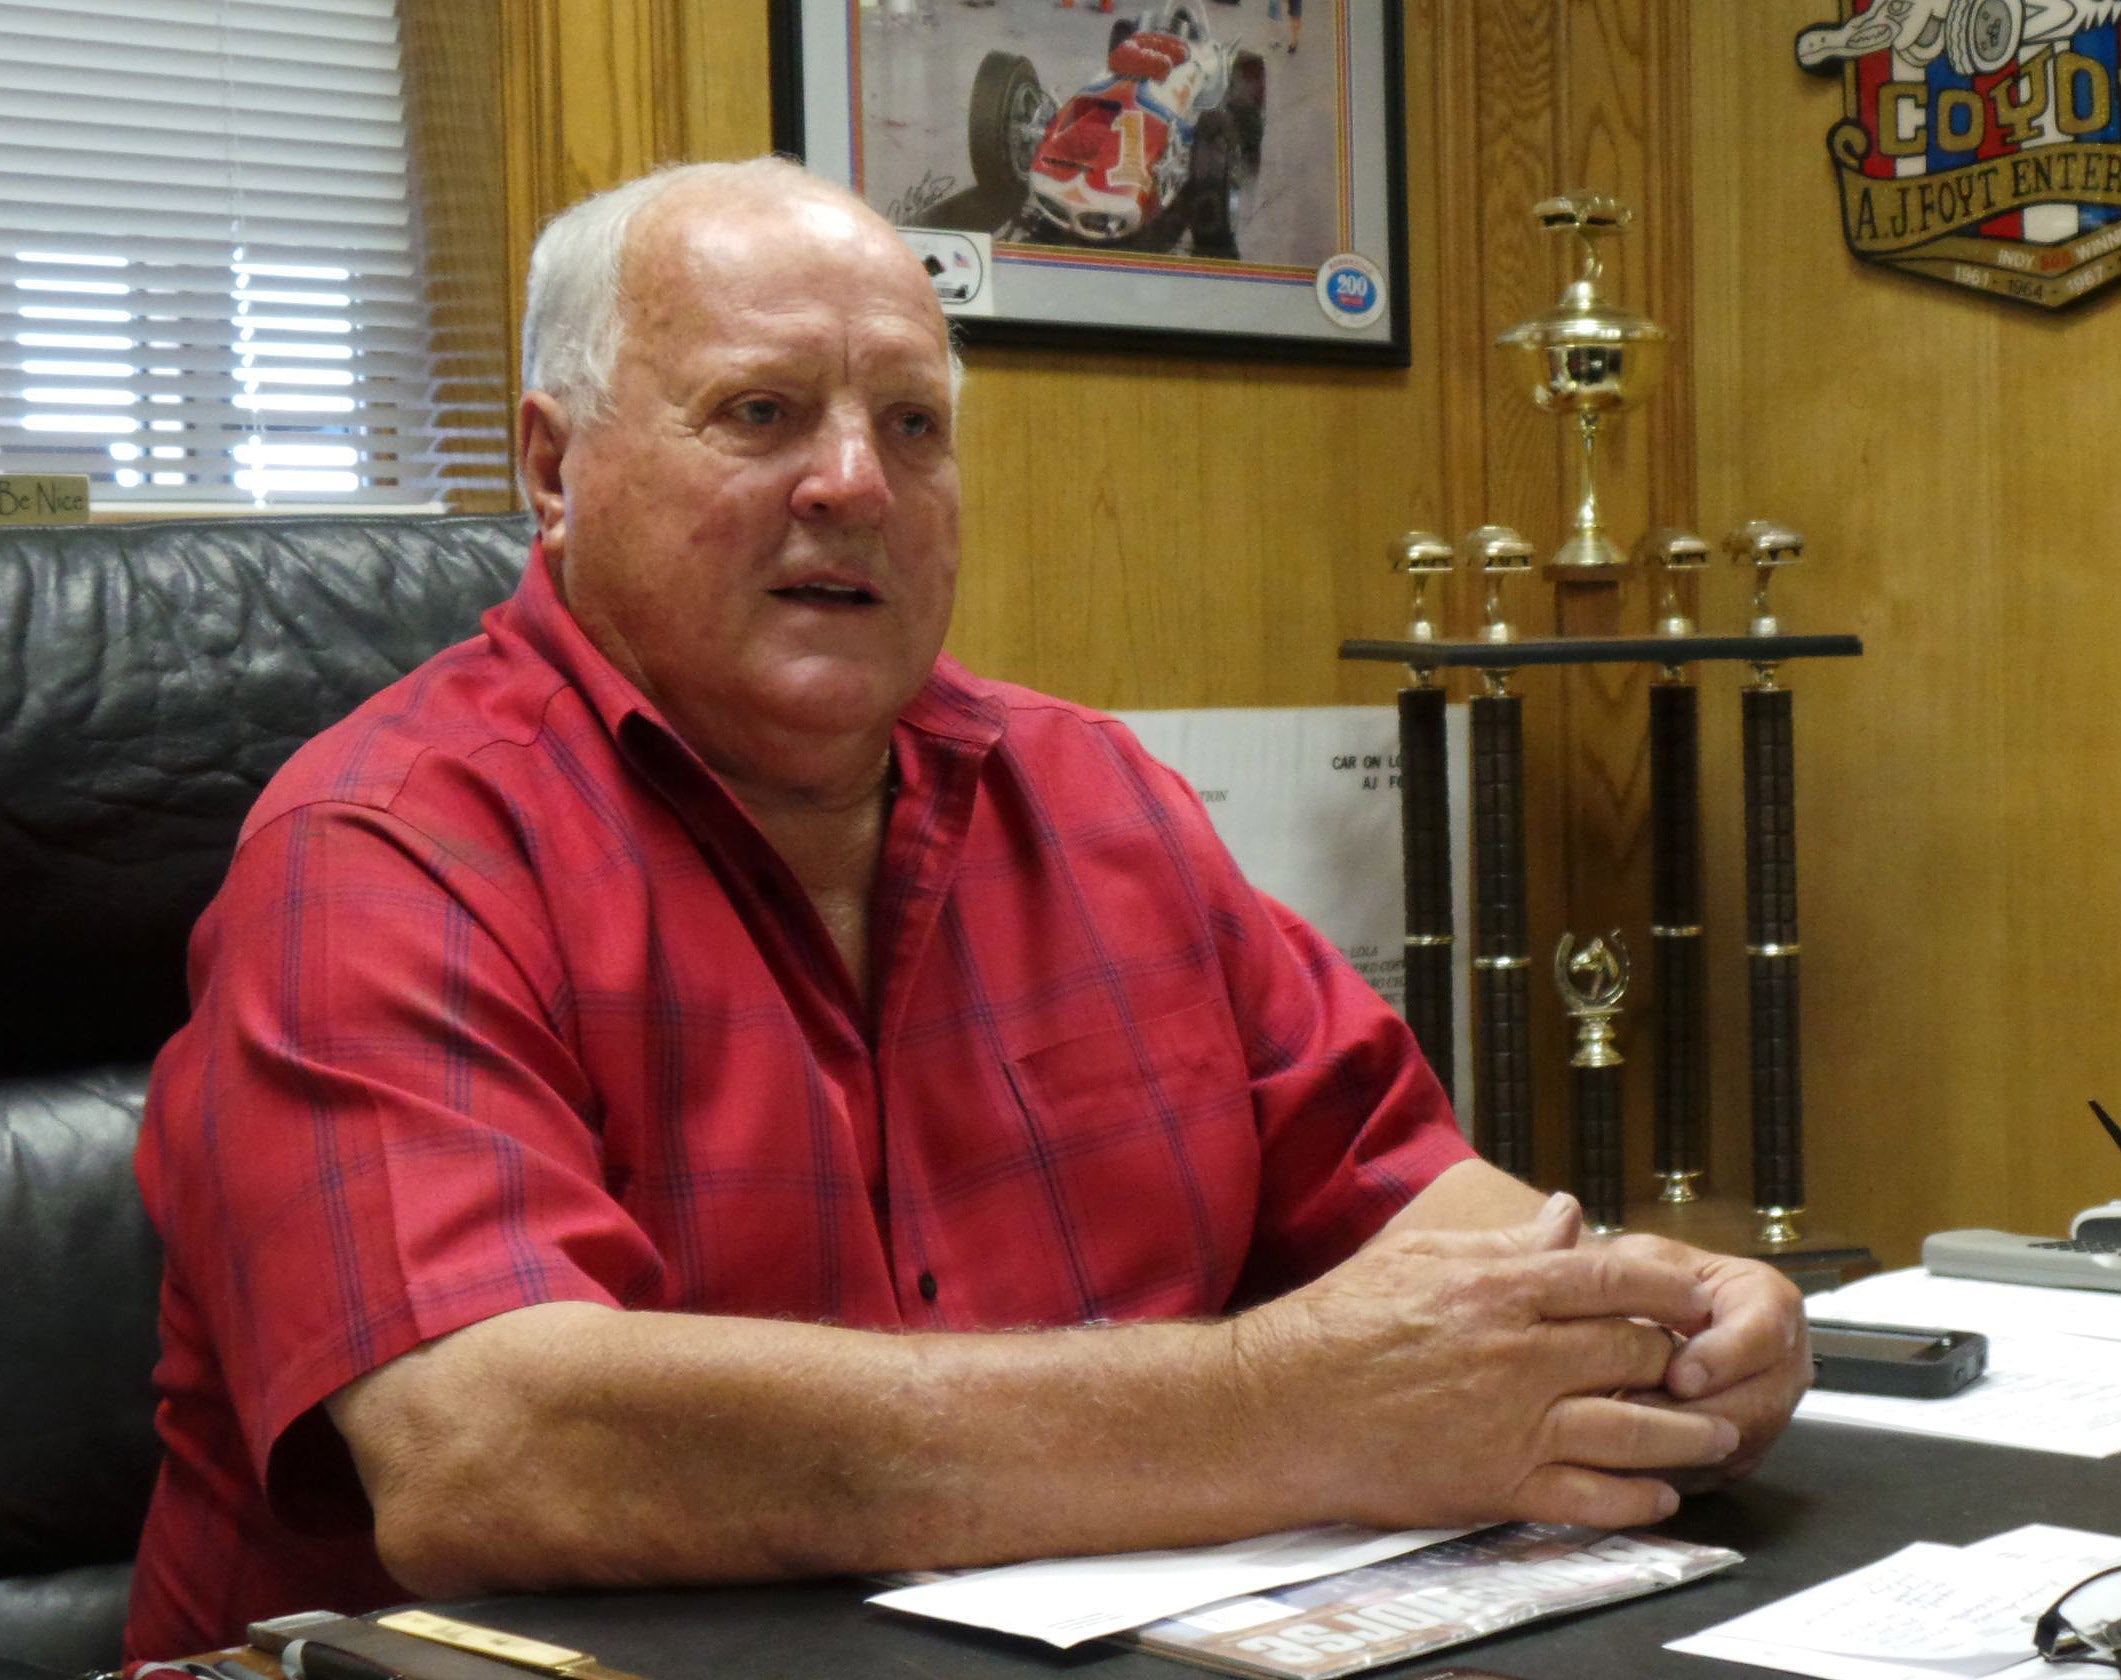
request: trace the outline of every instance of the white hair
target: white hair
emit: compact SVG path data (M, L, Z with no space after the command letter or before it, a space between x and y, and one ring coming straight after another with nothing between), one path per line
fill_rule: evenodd
M856 195L785 157L767 155L739 161L682 163L665 166L579 202L554 217L541 232L530 258L522 333L522 389L550 392L579 418L602 417L608 410L612 377L625 332L622 260L634 221L641 211L676 189L698 186L731 203L779 204L799 193L839 198L868 210ZM963 383L963 365L953 338L946 338L953 406Z

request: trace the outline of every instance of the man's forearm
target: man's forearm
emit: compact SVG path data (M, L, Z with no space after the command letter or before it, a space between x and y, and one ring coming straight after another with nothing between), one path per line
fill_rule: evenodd
M328 1402L374 1504L382 1560L411 1591L439 1595L564 1584L728 1579L936 1566L1211 1542L1307 1523L1344 1520L1391 1528L1524 1519L1621 1528L1667 1515L1674 1500L1660 1472L1723 1461L1740 1443L1729 1421L1611 1399L1662 1382L1672 1347L1659 1325L1699 1328L1715 1298L1690 1267L1613 1248L1574 1249L1575 1207L1564 1202L1520 1228L1453 1233L1390 1228L1326 1277L1233 1319L993 1334L896 1335L775 1321L629 1313L574 1302L530 1307L460 1331L370 1372Z
M412 1590L451 1593L566 1582L752 1578L978 1562L1226 1539L1300 1520L1277 1501L1263 1408L1249 1387L1228 1325L1180 1323L988 1335L888 1335L782 1322L619 1312L577 1303L511 1313L420 1351L344 1391L331 1405L372 1491L384 1563Z
M1446 1170L1415 1196L1392 1222L1397 1228L1423 1230L1478 1230L1509 1226L1536 1218L1549 1197L1479 1157L1463 1160Z

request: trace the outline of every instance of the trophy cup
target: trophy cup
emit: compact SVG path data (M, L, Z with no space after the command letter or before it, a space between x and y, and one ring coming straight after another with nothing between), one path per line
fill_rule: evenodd
M1750 1002L1754 1200L1762 1244L1789 1245L1799 1238L1795 1217L1804 1211L1799 1014L1799 939L1797 913L1792 694L1776 682L1776 661L1768 657L1753 662L1754 679L1741 690L1747 921L1746 945ZM1745 523L1726 539L1725 549L1736 563L1754 567L1755 585L1749 633L1756 638L1776 637L1781 630L1767 599L1775 570L1800 558L1803 537L1767 520Z
M1625 1205L1620 1073L1622 1058L1616 1047L1614 1023L1630 979L1630 964L1621 934L1616 929L1577 949L1573 934L1563 933L1554 956L1554 979L1577 1035L1570 1062L1575 1182L1588 1225L1595 1231L1609 1233L1622 1228Z
M1579 437L1578 503L1571 533L1548 564L1551 570L1583 573L1624 567L1627 557L1603 529L1596 491L1596 443L1605 416L1636 404L1658 382L1665 361L1666 335L1661 326L1609 304L1598 291L1603 267L1598 242L1621 231L1632 215L1618 200L1577 191L1539 203L1533 213L1545 228L1574 236L1581 268L1555 308L1502 334L1497 343L1513 352L1513 361L1542 411L1575 415Z
M1649 691L1651 925L1656 1029L1653 1169L1660 1184L1660 1202L1691 1203L1704 1168L1706 1025L1699 825L1698 693L1680 663L1665 663ZM1708 544L1689 532L1663 528L1645 538L1640 553L1657 571L1661 591L1655 626L1659 637L1684 638L1695 632L1691 598L1694 576L1708 565Z
M1531 1176L1533 1135L1526 858L1524 817L1522 698L1508 689L1514 663L1507 656L1514 633L1503 611L1503 581L1531 568L1531 545L1507 527L1486 524L1469 534L1459 548L1463 559L1480 570L1487 588L1480 640L1492 646L1492 657L1481 661L1486 691L1470 700L1476 949L1472 962L1478 1018L1474 1145L1495 1165L1522 1178Z
M1455 1088L1453 925L1445 690L1435 683L1433 666L1409 666L1410 684L1398 693L1401 764L1402 857L1404 892L1404 1016L1446 1093ZM1449 574L1455 560L1451 545L1429 532L1408 532L1388 550L1394 570L1412 577L1414 596L1408 641L1431 644L1437 637L1428 613L1427 591L1433 578Z

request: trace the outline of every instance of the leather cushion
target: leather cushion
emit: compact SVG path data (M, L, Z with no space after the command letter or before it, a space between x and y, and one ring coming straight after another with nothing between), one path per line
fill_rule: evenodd
M132 1159L145 1092L146 1068L118 1072L0 1081L0 1311L0 1559L0 1575L127 1558L135 1547L157 1463L151 1373L158 1351L156 1320L161 1252L133 1178Z
M527 524L514 517L230 519L19 529L0 534L0 901L8 929L0 944L0 1018L7 1021L6 1072L148 1058L185 1015L183 950L191 926L220 882L243 817L266 781L302 741L442 647L474 633L480 613L513 590L527 554Z
M45 1680L54 1675L73 1675L116 1668L122 1656L122 1638L132 1571L130 1564L114 1563L63 1570L48 1574L0 1580L0 1672L0 1680Z

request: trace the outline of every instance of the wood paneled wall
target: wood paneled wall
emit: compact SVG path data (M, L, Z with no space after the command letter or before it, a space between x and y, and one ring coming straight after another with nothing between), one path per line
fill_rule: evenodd
M2106 443L2121 425L2121 298L2108 294L2058 316L1857 264L1843 249L1823 136L1841 112L1840 85L1793 69L1794 36L1835 11L1816 0L1697 8L1694 62L1696 399L1702 501L1718 522L1768 510L1808 532L1809 553L1783 598L1792 621L1860 632L1865 658L1794 674L1799 720L1800 848L1814 1201L1844 1223L1880 1233L1893 1258L1910 1259L1920 1232L1959 1224L2054 1232L2075 1209L2121 1192L2121 1163L2085 1107L2121 1093L2121 666L2112 655L2121 611L2111 536L2120 499Z
M2059 321L1857 267L1841 251L1823 145L1839 91L1795 71L1790 44L1833 0L1406 0L1413 367L1366 372L1020 352L974 352L963 433L966 563L953 649L978 668L1109 707L1386 701L1396 675L1334 658L1341 637L1390 633L1406 616L1384 545L1410 524L1454 534L1496 518L1550 549L1563 532L1567 451L1558 429L1507 382L1492 336L1557 296L1562 263L1526 214L1531 201L1570 185L1620 193L1639 211L1612 288L1679 338L1664 391L1610 434L1608 508L1624 542L1652 523L1721 532L1759 513L1807 531L1811 558L1778 588L1790 623L1862 632L1868 658L1790 671L1797 693L1812 1207L1902 1262L1927 1228L1970 1222L2049 1230L2121 1178L2081 1105L2098 1091L2121 1099L2109 1002L2121 989L2121 892L2106 883L2121 833L2105 731L2121 677L2101 653L2116 600L2097 559L2106 489L2097 440L2116 406L2095 373L2118 332L2110 306ZM745 155L769 144L766 0L509 0L510 237L518 274L537 220L573 198L668 158ZM1535 937L1622 926L1648 968L1641 677L1527 675ZM1703 683L1710 911L1726 933L1714 971L1718 1184L1747 1188L1735 683L1728 671ZM1564 1177L1559 1009L1540 997L1541 1178ZM1637 578L1573 610L1597 622L1646 627L1650 592ZM1647 1032L1632 1022L1635 1182L1647 1172ZM1704 594L1709 623L1742 622L1743 581L1721 567ZM1448 590L1452 623L1473 623L1476 590ZM1525 590L1520 617L1550 621L1544 585Z

